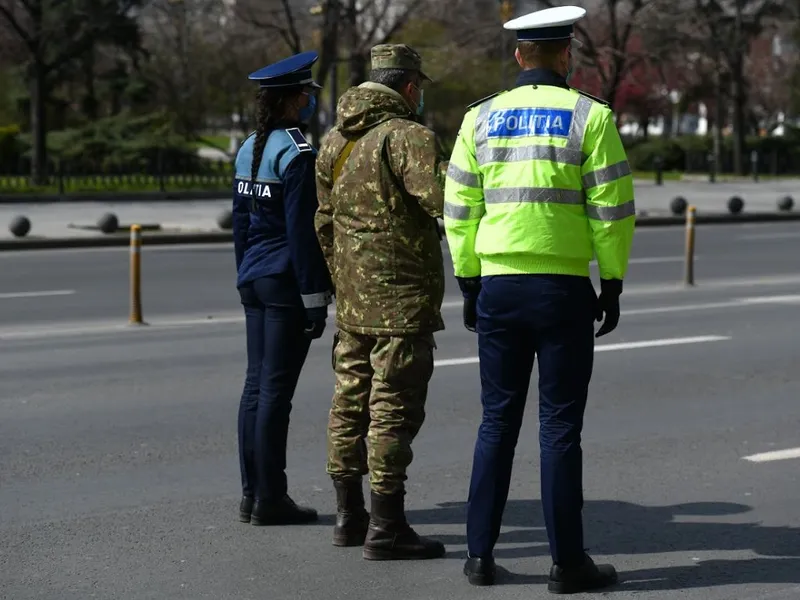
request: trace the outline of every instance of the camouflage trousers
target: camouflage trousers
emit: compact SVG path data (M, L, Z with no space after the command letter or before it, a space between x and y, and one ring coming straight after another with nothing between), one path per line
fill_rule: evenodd
M403 491L407 468L413 457L411 446L424 421L428 384L433 373L433 351L435 344L432 334L397 336L375 336L355 334L340 330L334 336L333 363L336 381L327 434L327 472L336 480L359 478L369 473L371 490L384 495Z

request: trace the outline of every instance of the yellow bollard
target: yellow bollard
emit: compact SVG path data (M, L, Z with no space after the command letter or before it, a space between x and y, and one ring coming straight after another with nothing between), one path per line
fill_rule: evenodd
M686 213L686 228L685 251L685 265L684 282L686 286L694 286L694 260L695 238L695 222L696 208L693 206L688 206Z
M130 229L131 234L130 241L130 324L143 324L142 316L141 293L141 227L138 225L132 225Z

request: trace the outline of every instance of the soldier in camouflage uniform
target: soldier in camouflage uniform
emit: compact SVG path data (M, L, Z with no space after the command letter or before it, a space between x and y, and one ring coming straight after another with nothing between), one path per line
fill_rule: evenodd
M445 329L440 312L444 291L443 260L437 218L442 216L445 163L438 152L434 132L419 123L423 104L422 83L429 78L422 72L420 56L407 45L382 45L373 47L371 80L346 92L338 102L337 124L323 139L316 165L319 208L316 217L317 235L335 284L337 332L334 339L333 356L336 384L329 421L327 470L335 484L338 512L333 544L343 546L364 544L364 558L374 560L439 558L446 552L442 543L418 536L406 521L404 507L406 470L412 460L412 443L424 420L428 384L433 372L434 331ZM361 480L370 473L371 515L366 512Z

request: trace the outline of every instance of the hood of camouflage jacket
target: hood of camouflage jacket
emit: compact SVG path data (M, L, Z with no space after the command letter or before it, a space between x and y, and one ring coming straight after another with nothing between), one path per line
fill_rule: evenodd
M368 82L357 87L350 88L340 99L337 106L337 117L342 133L360 134L389 119L398 117L416 121L415 115L401 95L392 89L377 83Z

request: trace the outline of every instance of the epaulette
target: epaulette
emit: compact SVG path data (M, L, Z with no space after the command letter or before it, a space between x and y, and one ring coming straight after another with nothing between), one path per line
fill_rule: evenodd
M603 100L588 93L582 90L574 88L570 88L578 93L592 100L605 106L609 106L608 101Z
M508 90L502 90L480 99L468 105L467 108L468 110L473 108L499 95L506 92Z
M257 134L257 130L253 130L253 131L243 138L240 143L239 146L241 148L247 140L253 137Z
M312 146L308 143L306 139L298 128L291 128L285 130L289 136L299 152L309 152L313 150Z

